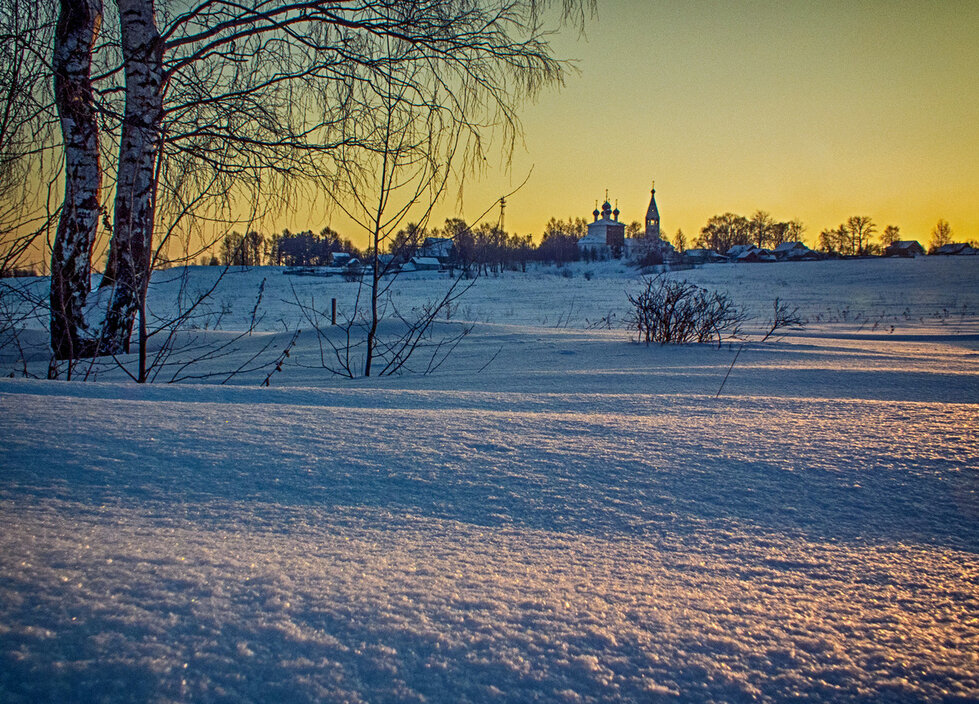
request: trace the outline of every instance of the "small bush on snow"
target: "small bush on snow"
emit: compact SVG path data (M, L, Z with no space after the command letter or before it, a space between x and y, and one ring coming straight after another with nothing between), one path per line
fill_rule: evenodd
M637 332L639 342L667 344L682 344L691 342L720 344L726 338L737 337L747 316L726 294L710 291L684 280L672 280L658 276L642 278L642 287L637 293L628 295L632 308L628 321L630 326Z

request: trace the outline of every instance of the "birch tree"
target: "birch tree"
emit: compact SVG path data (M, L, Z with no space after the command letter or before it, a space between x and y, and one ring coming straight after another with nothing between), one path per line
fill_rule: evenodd
M85 315L91 270L91 257L99 222L102 175L99 151L98 128L93 87L91 78L92 54L102 17L102 0L61 0L61 11L55 34L53 58L54 96L58 108L63 139L65 174L64 198L52 253L50 299L51 345L56 358L69 359L91 355L95 350Z
M158 175L164 126L163 92L164 80L162 39L157 28L153 0L117 0L119 8L120 34L125 80L125 107L121 129L113 223L113 235L109 256L101 286L111 286L113 291L99 342L108 352L129 351L129 341L136 313L143 309L150 275ZM145 314L140 316L141 324L145 326Z
M420 0L408 3L385 0L200 0L196 1L119 0L119 50L125 82L125 107L117 128L120 134L113 226L104 285L112 293L101 331L90 331L92 343L103 352L127 351L136 315L143 310L154 257L165 240L207 208L248 201L254 209L288 206L291 196L333 188L370 161L359 157L358 133L351 125L368 125L377 118L378 95L359 88L391 84L424 114L435 106L452 120L452 129L460 135L456 166L480 164L491 136L511 150L519 133L517 106L545 86L562 80L564 66L552 56L543 21L551 6L561 21L581 21L595 0ZM92 250L74 247L60 229L54 257L62 268L83 270ZM73 166L65 192L96 194L91 185L99 170L96 162L84 173ZM103 116L110 121L119 70L103 71ZM73 120L66 129L65 144L85 144L90 155L92 128ZM89 31L75 28L59 45L89 47L98 23ZM87 283L75 275L58 299L82 300ZM71 75L72 85L84 89L89 75ZM97 0L74 3L63 0L62 13L77 5L88 7ZM167 212L170 222L161 227L160 210Z

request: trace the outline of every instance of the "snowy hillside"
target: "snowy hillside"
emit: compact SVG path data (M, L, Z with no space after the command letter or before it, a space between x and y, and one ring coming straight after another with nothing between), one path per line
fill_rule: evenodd
M21 368L44 375L43 320L25 320L18 331L24 354L5 348L0 361L19 378L0 380L0 701L431 702L976 701L979 688L979 258L717 265L675 275L728 294L751 310L760 329L776 295L801 310L808 328L762 345L753 333L717 396L740 345L665 347L636 345L623 325L637 272L612 263L484 277L438 322L439 333L475 326L434 374L345 380L323 370L320 339L298 305L350 310L356 286L337 278L289 277L270 267L227 274L184 339L211 345L233 340L227 355L186 368L184 384L135 385L115 363L88 367L89 382L22 379ZM180 289L188 300L211 285L215 269L158 272L151 295L154 314L173 318ZM447 283L433 274L400 281L394 298L402 312L419 308ZM257 354L254 371L229 375ZM269 368L291 344L280 372Z

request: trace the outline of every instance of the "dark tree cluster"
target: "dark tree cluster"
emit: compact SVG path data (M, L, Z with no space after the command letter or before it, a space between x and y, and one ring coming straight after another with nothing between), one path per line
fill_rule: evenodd
M806 228L799 220L783 221L775 221L768 212L758 210L749 218L729 212L711 217L708 222L701 230L695 242L696 247L709 249L722 254L734 246L752 244L760 248L771 249L785 242L801 241Z
M363 254L349 239L345 239L329 227L325 227L318 236L309 231L294 234L287 229L280 234L266 236L256 231L249 231L245 235L235 232L226 235L220 243L220 256L206 256L201 259L201 264L232 266L260 266L265 264L283 266L325 266L330 264L334 253L347 253L358 259Z
M843 256L870 256L879 255L882 251L881 245L873 241L877 231L877 226L869 216L852 216L836 228L825 229L819 234L818 248L828 254ZM885 246L898 238L898 228L887 227L882 234Z
M266 263L275 265L296 266L330 265L334 253L347 253L358 259L363 253L348 239L344 239L337 232L326 226L317 237L310 231L294 234L285 229L281 235L273 235L268 242Z
M551 218L545 227L540 243L535 246L532 236L508 233L497 223L486 222L472 227L461 218L448 218L443 226L429 229L413 224L399 231L390 241L388 253L404 261L420 252L425 254L424 243L429 238L450 240L452 244L447 263L468 272L482 274L524 269L528 262L560 264L581 260L585 255L579 251L578 242L587 232L587 222L581 218L562 220Z
M506 232L498 223L485 222L472 227L462 218L448 218L441 227L428 228L411 222L390 237L384 248L395 264L403 264L417 255L433 256L424 246L427 240L451 240L444 263L474 275L524 269L528 262L561 264L586 258L578 249L577 241L587 233L586 221L580 218L563 221L552 218L547 224L540 244L535 246L532 236ZM373 251L369 248L364 252L327 226L317 235L310 231L292 233L287 229L267 237L258 231L250 231L244 235L234 231L222 239L217 256L207 255L201 258L201 264L244 266L325 266L331 264L333 253L347 253L365 261L373 258Z
M508 234L496 224L486 223L472 229L462 229L456 237L455 242L459 263L467 270L475 269L479 274L498 273L506 269L514 270L523 267L530 258L533 248L530 236L523 237Z
M417 254L431 256L432 252L427 251L424 247L426 240L450 240L446 257L442 257L449 266L457 267L468 273L475 274L499 273L505 270L514 270L522 268L531 260L534 250L531 235L523 236L508 233L497 223L484 223L472 227L461 218L448 218L442 227L430 229L411 223L396 233L388 243L388 252L398 262L408 261Z
M582 218L569 218L565 221L551 218L546 225L542 237L541 242L534 254L534 259L541 262L560 264L578 260L582 257L578 247L578 241L587 234L587 221Z
M249 231L245 235L235 232L230 233L222 240L220 263L226 266L259 266L262 262L262 251L265 237L256 231Z

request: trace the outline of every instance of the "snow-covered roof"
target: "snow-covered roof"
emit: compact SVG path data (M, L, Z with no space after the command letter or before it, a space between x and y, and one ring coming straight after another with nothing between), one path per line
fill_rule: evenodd
M601 218L597 220L587 224L588 228L592 229L599 226L618 226L624 228L626 223L609 218Z
M710 249L702 248L692 248L684 251L683 255L692 259L703 259L719 261L724 261L728 259L725 255L716 252Z
M726 255L729 257L739 257L744 253L758 248L752 244L743 244L741 245L734 245L727 251Z
M735 257L736 260L741 261L775 261L775 256L771 251L751 245L747 250L743 251Z
M591 233L577 240L579 245L606 245L607 243L606 235L593 234Z
M945 255L972 254L976 254L977 250L967 243L951 243L939 247L935 252L935 254Z
M822 258L820 254L808 248L802 249L793 249L786 252L781 252L776 255L785 260L796 260L817 259Z
M800 249L805 250L809 248L804 243L796 241L797 242L784 242L776 246L773 251L776 253L782 253Z

